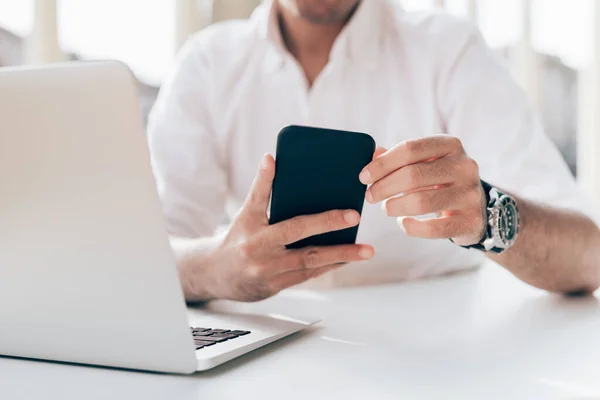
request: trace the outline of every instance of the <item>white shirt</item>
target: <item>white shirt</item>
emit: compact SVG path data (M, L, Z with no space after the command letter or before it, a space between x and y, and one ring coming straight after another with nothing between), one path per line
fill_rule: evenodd
M481 177L492 184L523 197L562 207L585 210L586 206L574 180L561 156L546 136L525 95L470 23L443 13L408 13L392 0L365 0L334 44L329 63L310 89L301 68L283 46L273 6L262 5L248 21L225 22L209 27L192 38L182 51L172 73L165 83L150 118L149 139L158 186L170 232L183 237L212 236L227 214L233 217L247 195L262 155L267 152L274 153L278 131L286 125L297 124L370 133L379 145L389 148L405 140L445 132L461 139L468 154L479 163ZM385 216L380 207L366 204L357 242L374 245L377 254L372 261L350 265L324 277L317 283L323 286L341 286L390 282L427 277L476 266L484 259L482 254L460 248L447 240L426 240L408 237L399 229L395 219Z

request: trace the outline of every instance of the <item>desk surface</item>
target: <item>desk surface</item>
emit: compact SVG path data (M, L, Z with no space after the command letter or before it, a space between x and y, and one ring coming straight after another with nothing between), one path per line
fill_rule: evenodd
M583 399L600 398L600 302L595 298L568 299L543 293L528 287L497 266L488 266L479 271L443 278L400 285L318 292L291 291L259 304L241 305L224 302L218 303L214 307L283 314L290 313L321 316L324 321L312 329L269 346L208 372L189 376L177 376L132 372L52 363L0 358L0 398L5 399L187 399L314 399Z

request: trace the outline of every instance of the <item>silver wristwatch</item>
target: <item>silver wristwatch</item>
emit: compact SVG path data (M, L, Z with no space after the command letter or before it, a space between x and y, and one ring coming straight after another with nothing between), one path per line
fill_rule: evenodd
M487 226L484 234L481 240L478 244L462 247L477 249L486 252L490 252L500 254L513 246L518 238L520 226L520 220L518 207L515 201L511 196L504 194L482 180L482 186L486 195L487 203Z

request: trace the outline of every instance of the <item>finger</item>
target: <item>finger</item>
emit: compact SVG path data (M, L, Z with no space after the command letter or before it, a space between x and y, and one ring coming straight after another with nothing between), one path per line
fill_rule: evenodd
M479 222L480 217L474 213L465 214L455 213L443 217L423 220L419 220L408 217L398 218L398 223L403 230L410 236L431 239L444 239L460 237L472 235L479 230Z
M249 193L244 204L242 211L251 214L256 214L266 218L266 215L270 199L275 172L275 162L272 156L267 153L262 160L260 166Z
M298 250L293 250L288 252L280 258L273 261L270 268L270 273L274 275L290 272L296 270L315 269L330 265L357 262L371 259L374 255L374 250L372 246L366 245L338 245L340 246L318 247L310 247Z
M468 188L455 185L434 189L415 192L398 197L388 199L382 203L382 207L385 213L389 216L395 217L408 216L417 216L430 214L448 210L456 211L476 208L480 210L480 191L476 188Z
M273 244L288 245L309 237L329 232L343 230L358 225L360 221L360 214L354 210L335 210L319 214L302 216L296 217L270 226L265 232L265 237L261 238L260 241L266 241L266 244Z
M463 171L466 167L461 159L453 157L445 157L433 161L417 163L406 166L399 169L370 186L366 194L367 201L371 203L376 203L397 195L406 194L421 188L443 185L447 185L459 179Z
M327 273L343 267L343 265L332 265L310 270L298 270L278 275L272 278L270 282L271 289L275 294L283 290L300 284L323 275Z
M396 170L405 166L424 161L441 158L450 154L462 152L463 150L460 140L455 137L448 135L436 135L433 136L407 141L401 143L375 159L368 165L364 168L359 177L362 183L367 184L371 184L390 174Z
M373 159L375 159L383 154L388 151L385 147L379 146L378 146L375 151L374 156L373 154Z

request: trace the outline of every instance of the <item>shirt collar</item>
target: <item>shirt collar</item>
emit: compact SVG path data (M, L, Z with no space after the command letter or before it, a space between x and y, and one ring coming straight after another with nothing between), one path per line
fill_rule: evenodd
M376 69L380 58L381 50L384 0L362 0L353 16L337 38L332 49L330 57L331 61L347 61L371 69ZM265 64L269 72L276 70L284 64L287 52L280 31L275 2L272 0L258 7L252 17L258 27L259 37L269 43L270 50L265 57Z

